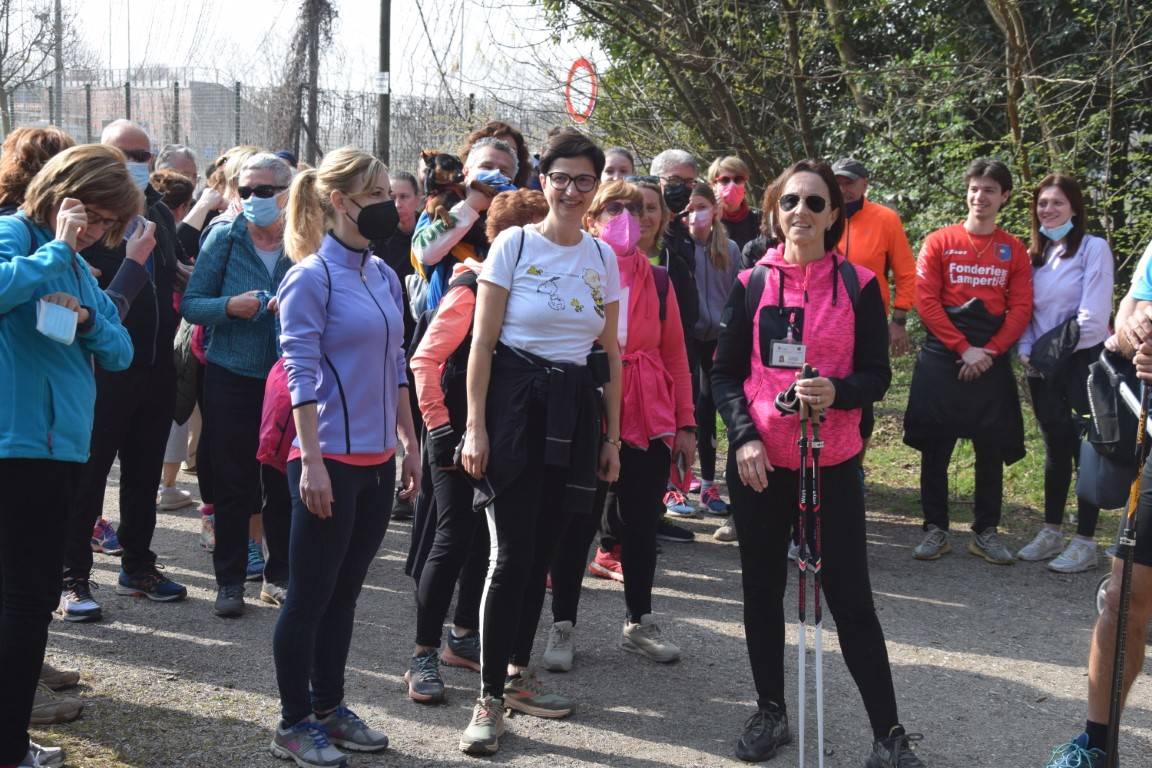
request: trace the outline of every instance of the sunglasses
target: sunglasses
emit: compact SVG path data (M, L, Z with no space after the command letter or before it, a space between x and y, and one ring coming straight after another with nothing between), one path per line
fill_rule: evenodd
M644 183L658 185L660 181L659 177L648 175L629 175L624 178L625 181L632 183Z
M152 152L145 150L121 150L127 159L134 162L143 163L149 162L153 156Z
M625 204L617 200L606 202L601 212L613 217L619 215L626 210L632 213L638 217L642 215L643 211L643 206L636 203L629 203Z
M599 180L596 176L588 174L584 174L574 177L562 172L556 172L546 175L552 187L558 190L564 190L568 188L570 184L574 184L576 189L580 192L585 193L592 191L597 185Z
M788 212L794 209L803 201L807 209L814 213L820 213L827 207L828 201L823 197L816 195L811 195L801 198L801 196L796 194L789 194L782 196L779 200L779 206L782 211Z
M726 176L728 175L716 178L715 182L725 186L731 184L744 185L748 179L742 176Z
M287 189L287 186L269 185L265 184L252 187L248 186L242 186L237 189L240 198L245 200L254 195L258 198L268 198L273 197Z
M669 176L660 177L666 186L675 187L690 184L695 184L696 180L693 178L684 178L674 175Z

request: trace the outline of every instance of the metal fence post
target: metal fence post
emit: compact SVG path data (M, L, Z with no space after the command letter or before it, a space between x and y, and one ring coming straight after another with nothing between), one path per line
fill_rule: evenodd
M55 114L55 104L54 87L50 85L47 86L49 114L48 119L48 123L52 125L56 125Z
M92 98L91 83L85 83L84 87L85 93L85 133L87 143L93 143L92 126Z
M173 94L174 98L173 105L172 140L172 144L180 144L180 90L179 81L173 81Z
M241 90L241 81L235 81L235 103L234 107L235 125L235 145L241 145L241 107L242 103Z
M124 86L125 100L125 119L131 120L131 82L125 82Z

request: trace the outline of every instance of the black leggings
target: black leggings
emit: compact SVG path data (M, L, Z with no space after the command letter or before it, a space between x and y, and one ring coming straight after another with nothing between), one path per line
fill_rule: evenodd
M483 514L476 512L473 506L473 488L460 469L445 470L434 466L430 468L434 489L437 519L434 540L421 572L416 591L417 607L416 645L438 647L441 639L442 628L458 577L460 586L453 623L458 626L474 630L478 628L480 604L488 562L489 542L487 523Z
M611 527L621 544L620 558L625 577L624 586L627 614L630 621L638 624L641 616L652 613L652 592L656 563L656 528L664 509L662 499L670 466L670 451L662 441L652 441L647 451L626 446L621 449L621 478L612 486L617 502L612 508L618 516ZM572 521L556 555L552 570L553 621L570 621L576 623L582 580L590 544L601 520L596 514L589 516L579 515ZM604 510L609 489L607 483L599 483L594 510Z
M1066 502L1072 480L1074 467L1078 462L1081 434L1068 401L1060 392L1047 385L1043 379L1029 377L1028 382L1039 429L1045 445L1044 486L1044 514L1046 523L1056 525L1063 524ZM1095 534L1100 512L1099 507L1077 498L1078 513L1077 534L1091 539Z
M857 469L857 458L821 469L823 592L835 621L842 654L863 699L875 737L886 737L899 722L889 661L883 632L874 608L867 561L864 502ZM759 494L740 481L733 450L729 455L727 476L739 540L742 575L746 641L760 706L771 702L785 707L784 675L785 615L783 601L788 579L789 562L787 552L798 507L798 471L779 468L768 474L768 488Z
M716 455L716 410L712 394L711 375L717 343L716 341L693 340L698 358L697 378L698 382L695 403L695 416L697 427L697 444L701 469L700 474L702 480L713 481L715 477Z

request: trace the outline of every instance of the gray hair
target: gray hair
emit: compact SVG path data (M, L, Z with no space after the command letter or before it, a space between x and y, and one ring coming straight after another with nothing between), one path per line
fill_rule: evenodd
M654 176L663 177L668 170L677 165L690 165L698 175L699 167L695 158L689 153L680 149L669 149L663 151L654 157L650 166L650 174Z
M516 151L509 143L501 139L489 136L478 139L474 142L469 149L468 156L464 163L465 170L471 169L477 150L490 147L508 154L512 161L512 170L510 175L513 180L517 177L519 169L518 159Z
M276 174L276 185L286 187L290 185L294 175L294 171L283 159L269 152L263 151L255 154L246 161L241 168L238 176L246 171L271 170Z
M163 147L156 156L155 163L155 169L172 168L171 159L179 157L184 158L193 164L193 166L199 170L199 163L197 154L190 147L180 144L168 144Z

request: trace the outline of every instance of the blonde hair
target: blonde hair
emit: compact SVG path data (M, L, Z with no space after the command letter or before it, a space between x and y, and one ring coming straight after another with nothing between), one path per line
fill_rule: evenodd
M21 210L36 224L47 227L65 198L74 198L86 205L97 206L112 213L116 223L105 231L104 243L112 249L120 242L131 218L141 213L144 208L144 196L132 181L127 170L125 156L116 148L99 144L86 144L67 149L49 159L28 185Z
M334 190L349 195L360 194L370 190L373 180L382 175L386 180L388 171L384 163L374 156L355 147L345 146L327 153L317 168L305 170L297 174L291 185L286 211L285 245L286 253L294 262L298 262L317 251L323 238L326 223L336 214L329 197Z
M728 245L729 240L726 227L721 220L718 202L714 192L709 184L699 183L693 187L690 197L701 197L707 200L713 207L713 213L710 236L707 245L709 259L714 267L722 271L726 270L730 267Z
M643 196L638 187L630 182L618 180L613 180L600 185L585 216L585 228L587 229L604 210L608 202L619 201L643 205Z
M740 158L736 156L724 156L714 160L709 167L707 174L708 183L715 183L721 172L726 171L735 175L742 175L747 182L750 175L749 169L746 163Z
M260 147L253 145L239 145L228 150L222 155L223 161L220 166L223 170L223 179L226 187L221 193L231 200L237 199L237 192L239 176L243 167L250 158L264 151Z

